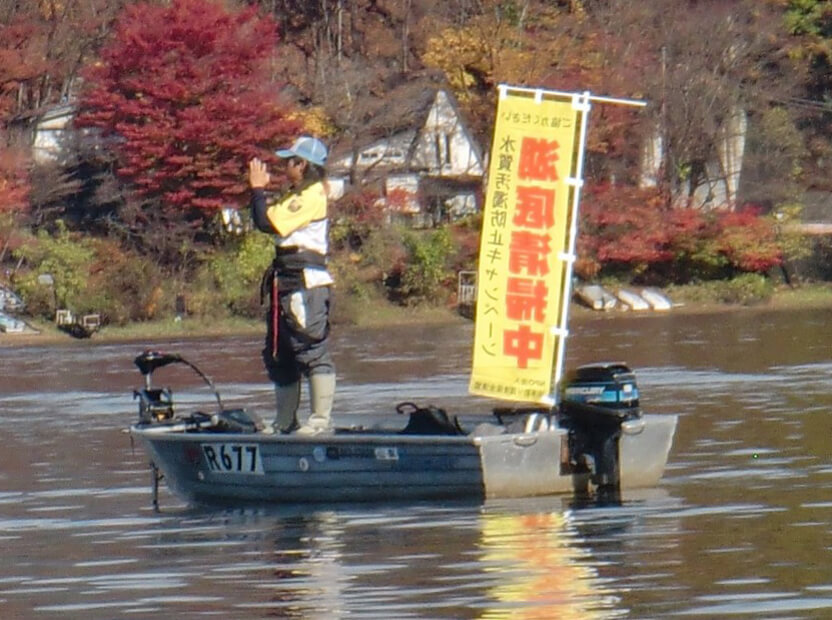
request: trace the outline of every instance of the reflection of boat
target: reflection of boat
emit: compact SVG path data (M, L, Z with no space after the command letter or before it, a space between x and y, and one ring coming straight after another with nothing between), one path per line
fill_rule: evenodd
M641 290L641 295L653 310L660 311L670 310L673 304L667 296L659 290L654 288L645 288Z
M396 408L407 417L407 424L395 429L342 427L327 435L309 436L264 434L258 431L258 421L241 410L225 410L215 389L218 412L175 416L170 390L151 387L151 372L172 363L186 363L212 384L194 365L178 356L147 352L134 360L146 379L144 388L135 392L139 402L139 423L131 427L131 433L142 440L151 455L154 471L161 470L170 488L189 502L251 502L358 501L476 497L516 497L585 491L590 485L616 492L621 488L654 486L662 476L676 424L676 416L640 414L634 377L621 365L592 366L581 369L566 383L563 402L557 410L541 408L495 410L496 419L466 431L440 409L404 404Z
M579 301L588 307L594 310L609 310L615 308L617 301L615 296L600 285L596 284L580 284L575 287L575 295Z
M622 304L635 311L648 310L650 306L644 298L634 291L621 288L615 294Z

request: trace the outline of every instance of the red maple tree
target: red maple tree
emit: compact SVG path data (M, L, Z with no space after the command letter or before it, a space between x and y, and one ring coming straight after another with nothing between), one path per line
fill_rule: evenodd
M734 212L721 213L718 219L719 234L717 240L720 250L737 270L749 272L765 272L781 263L783 252L778 242L775 228L771 221L760 217L760 209L750 207Z
M8 23L2 25L0 43L0 119L5 120L17 111L17 101L21 84L43 73L46 63L39 41L39 34L36 21L15 15Z
M15 149L6 148L0 151L0 264L5 259L9 252L17 247L22 241L23 236L21 230L16 223L17 217L26 213L28 206L29 181L24 157Z
M16 213L25 211L28 207L27 196L29 189L27 170L23 164L24 158L18 153L10 149L0 150L0 213Z
M741 272L765 272L781 263L782 254L772 222L753 209L705 212L699 209L666 208L664 198L657 190L605 184L588 185L581 208L581 232L577 241L579 259L574 268L581 277L590 279L604 272L622 272L643 281L658 276L660 281L686 282L696 277L726 277Z
M279 85L270 80L270 66L277 40L276 25L272 18L258 16L254 7L232 13L219 2L200 0L173 0L167 7L144 2L126 7L115 27L113 38L101 51L99 61L87 68L76 124L80 127L96 128L118 154L117 175L133 187L152 209L162 209L170 219L180 216L196 223L223 207L244 204L247 191L245 167L252 155L268 159L275 146L285 144L298 130L298 123L289 117L290 109L280 100Z

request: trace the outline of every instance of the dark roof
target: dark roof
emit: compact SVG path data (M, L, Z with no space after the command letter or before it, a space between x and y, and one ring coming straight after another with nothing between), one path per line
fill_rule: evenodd
M355 136L342 136L331 144L331 160L347 154L354 149L361 149L381 139L422 127L438 90L449 90L447 84L443 78L434 73L427 73L402 81L394 82L388 81L383 92L378 93L368 104L360 127Z

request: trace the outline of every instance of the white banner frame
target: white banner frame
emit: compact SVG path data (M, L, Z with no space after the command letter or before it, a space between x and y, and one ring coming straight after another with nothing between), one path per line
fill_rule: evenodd
M584 182L583 175L589 117L592 102L639 107L647 106L646 101L592 95L590 91L572 92L498 84L499 98L505 98L509 92L532 94L537 102L546 97L571 100L573 108L579 111L581 120L578 135L578 148L573 176L566 180L572 191L572 198L569 213L570 218L568 240L568 250L563 257L564 266L561 314L557 325L550 326L550 331L558 336L551 387L551 393L548 404L552 406L557 406L563 373L567 339L569 334L568 322L572 291L573 266L576 258L576 243L578 232L580 197Z

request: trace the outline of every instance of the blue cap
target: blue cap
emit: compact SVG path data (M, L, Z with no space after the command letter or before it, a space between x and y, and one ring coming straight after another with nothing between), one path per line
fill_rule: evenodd
M319 140L309 136L300 136L290 148L277 150L276 155L282 158L298 157L320 166L324 166L327 158L327 147Z

